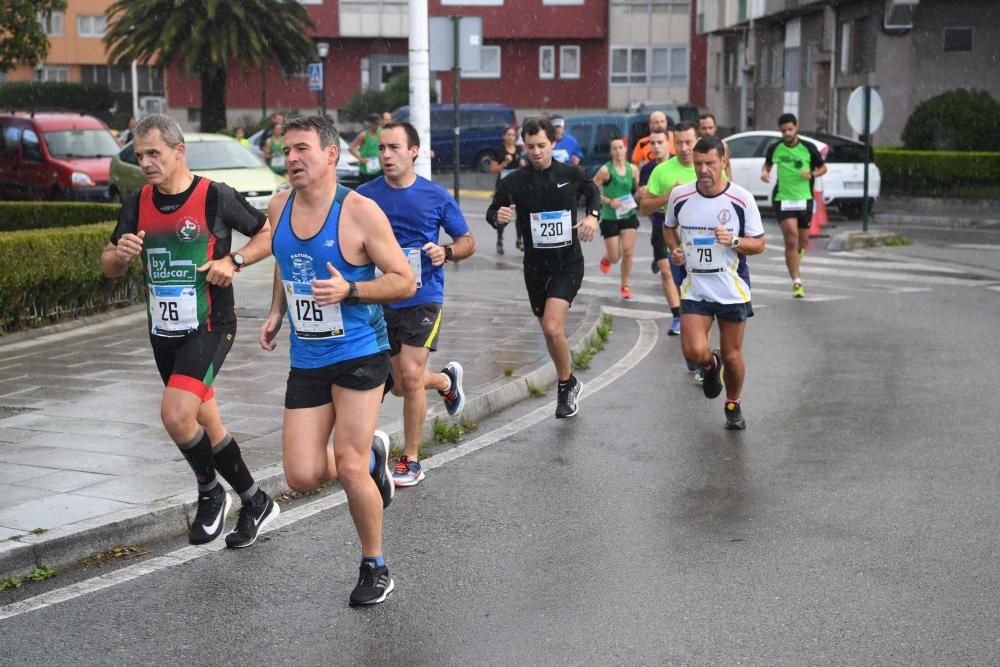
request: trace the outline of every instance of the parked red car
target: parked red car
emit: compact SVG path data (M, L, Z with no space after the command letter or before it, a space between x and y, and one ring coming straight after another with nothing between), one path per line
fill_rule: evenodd
M108 201L110 159L120 148L106 125L92 116L72 113L46 113L0 115L0 199L26 199Z

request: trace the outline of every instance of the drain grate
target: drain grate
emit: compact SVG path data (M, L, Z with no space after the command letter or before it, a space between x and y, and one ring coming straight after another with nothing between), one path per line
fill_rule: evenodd
M9 406L0 405L0 419L3 419L30 412L37 411L37 408L33 408Z

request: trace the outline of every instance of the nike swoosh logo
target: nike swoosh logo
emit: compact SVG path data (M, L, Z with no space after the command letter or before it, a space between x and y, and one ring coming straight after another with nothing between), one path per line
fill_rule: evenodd
M569 185L569 182L564 182L566 183L561 183L557 184L557 189L560 188L565 187L563 186Z
M266 513L266 507L265 510L259 517L254 517L253 522L255 527L258 527L263 519Z
M214 534L218 529L223 518L224 506L223 507L218 514L214 522L208 526L206 526L206 534Z

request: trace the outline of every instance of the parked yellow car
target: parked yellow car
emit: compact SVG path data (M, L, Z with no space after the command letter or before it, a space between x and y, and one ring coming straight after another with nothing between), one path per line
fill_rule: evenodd
M193 173L228 185L244 195L249 203L259 210L265 211L272 194L290 187L286 178L276 174L267 167L262 160L231 137L219 134L199 133L186 133L185 138L187 164ZM146 184L146 180L137 162L130 142L111 161L109 190L111 201L120 201Z

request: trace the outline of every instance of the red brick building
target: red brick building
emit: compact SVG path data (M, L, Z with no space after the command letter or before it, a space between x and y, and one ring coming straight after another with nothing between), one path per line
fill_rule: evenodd
M492 102L510 104L522 113L535 110L608 109L608 14L609 0L429 0L430 16L470 15L483 17L483 60L480 72L463 71L461 93L463 102ZM353 95L367 87L382 88L395 73L408 67L408 0L303 0L315 24L314 40L330 42L330 53L327 60L326 106L331 112L344 107ZM238 66L232 67L227 87L227 103L230 123L257 118L273 109L316 110L319 106L318 94L309 90L305 72L287 72L275 63L262 70L252 67L244 78ZM169 112L190 127L197 126L200 103L199 79L186 75L175 66L166 71L166 93ZM451 101L452 81L450 72L431 73L438 80L441 102Z

